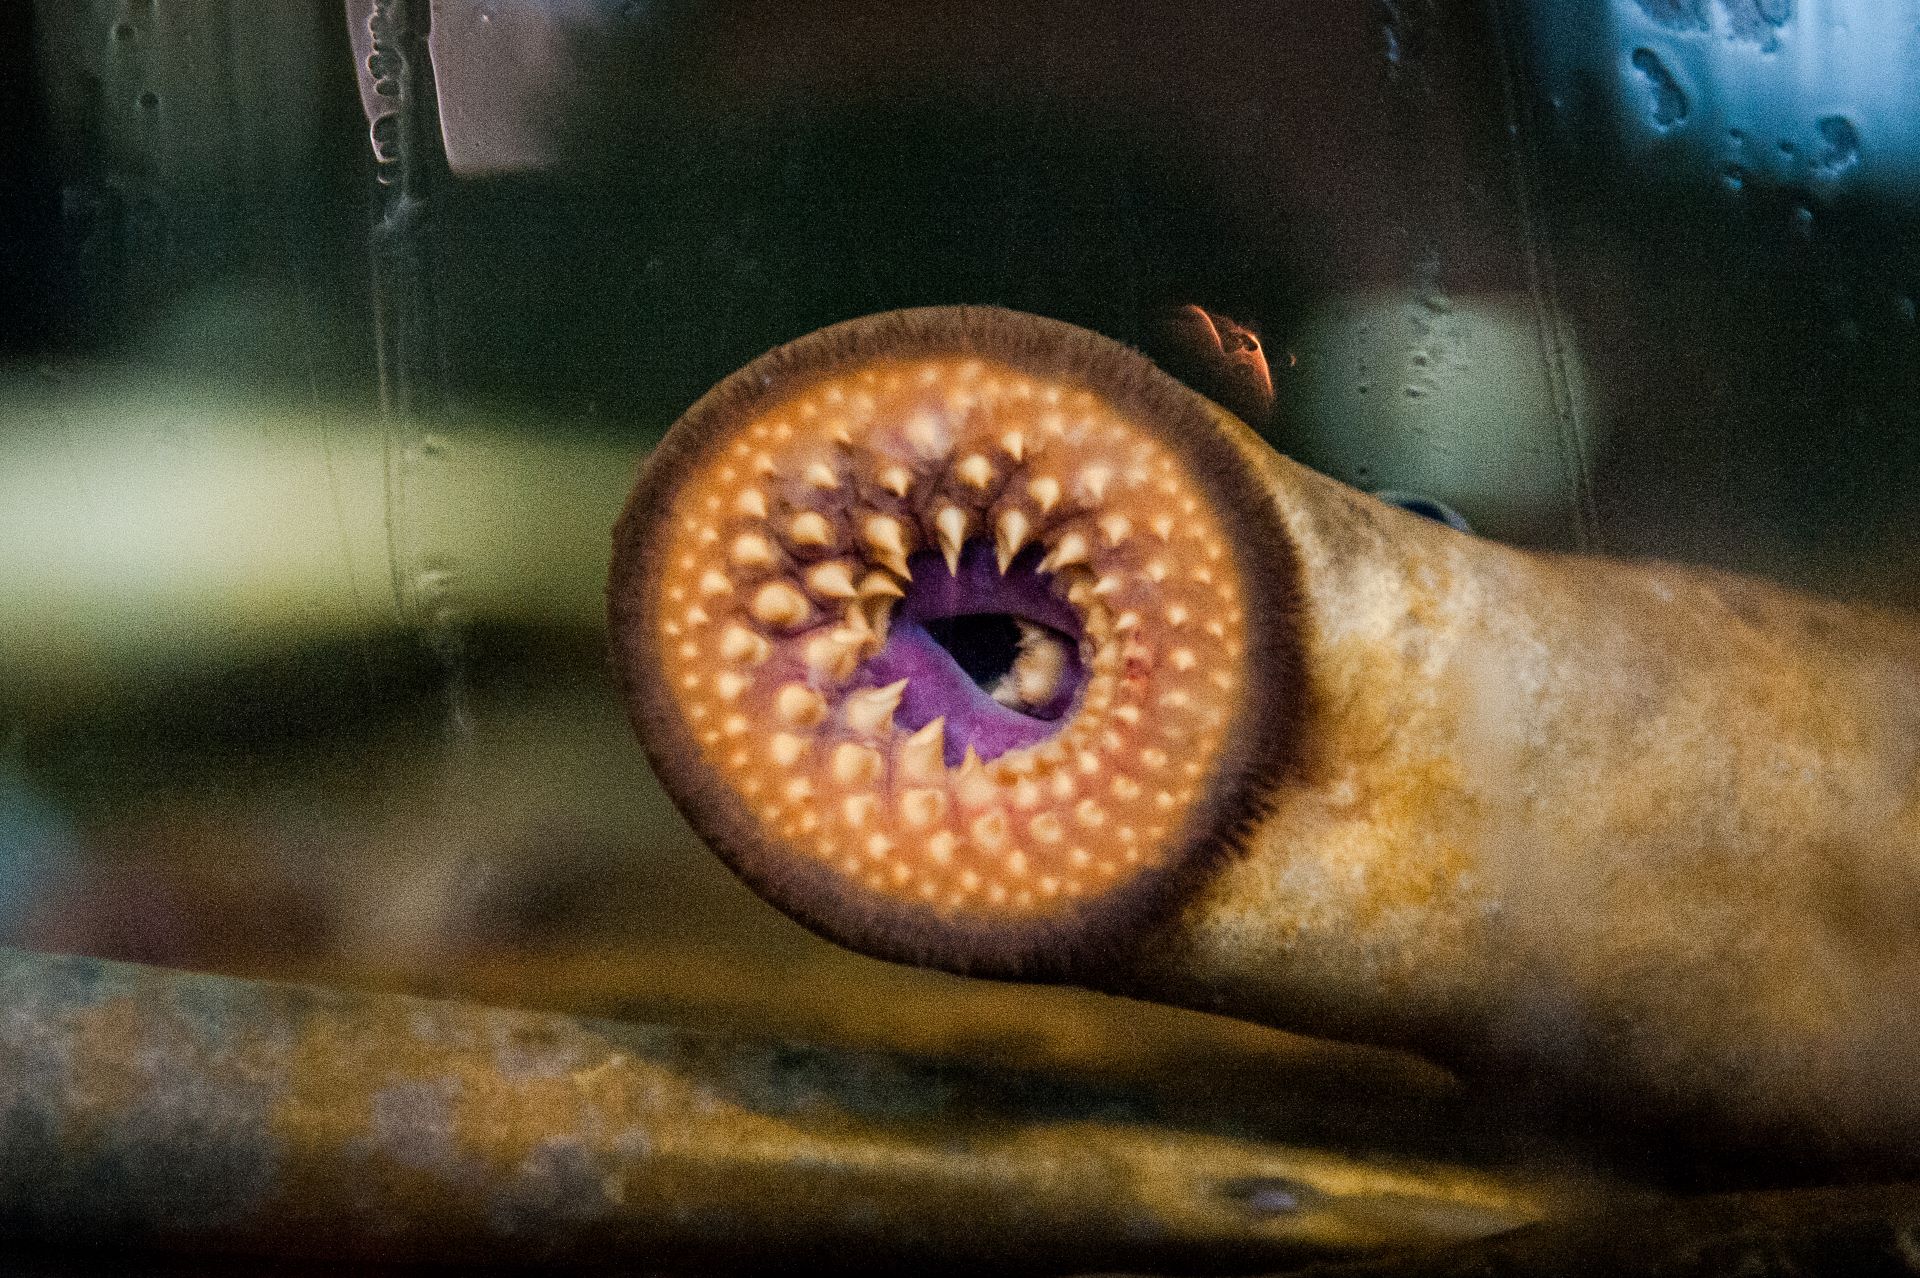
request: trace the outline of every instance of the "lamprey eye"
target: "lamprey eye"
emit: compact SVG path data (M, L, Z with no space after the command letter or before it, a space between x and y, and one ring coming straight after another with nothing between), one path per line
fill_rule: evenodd
M1259 800L1247 760L1273 760L1293 702L1286 626L1258 621L1285 616L1291 553L1235 450L1234 422L1124 348L1065 325L1000 310L902 312L838 326L769 354L715 389L683 418L650 461L618 530L610 606L618 668L638 730L673 796L740 875L791 913L857 948L969 970L1020 972L1062 963L1116 921L1171 908L1199 860L1220 854Z

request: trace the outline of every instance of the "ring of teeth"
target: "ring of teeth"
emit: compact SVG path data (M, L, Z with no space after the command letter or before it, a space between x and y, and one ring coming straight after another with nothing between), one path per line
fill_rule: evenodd
M1046 915L1067 911L1161 861L1217 760L1238 694L1246 683L1244 595L1222 526L1179 456L1092 391L977 358L879 361L805 387L731 428L673 493L654 613L670 686L706 761L758 817L769 844L833 868L855 888L951 915ZM911 589L912 555L935 550L952 573L970 540L986 541L1002 574L1026 553L1080 618L1081 691L1051 737L985 761L969 745L957 766L948 766L945 718L910 727L896 721L908 680L875 687L861 667L886 644L895 608ZM1055 632L1022 621L1019 657L990 694L1013 709L1040 704L1059 687L1066 658Z

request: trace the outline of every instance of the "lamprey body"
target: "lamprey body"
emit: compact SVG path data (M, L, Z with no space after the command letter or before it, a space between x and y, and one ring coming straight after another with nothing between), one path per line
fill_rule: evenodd
M1123 347L1062 324L988 308L886 314L823 331L759 359L695 405L649 462L618 530L609 603L617 666L637 728L667 786L720 855L773 902L838 941L887 957L1002 977L1063 980L1339 1037L1412 1048L1466 1069L1518 1071L1573 1096L1621 1100L1623 1115L1693 1117L1715 1132L1840 1153L1920 1149L1920 1103L1905 1069L1920 1046L1920 633L1911 620L1704 570L1523 552L1408 515L1283 459L1242 423ZM995 661L962 649L956 618L1006 619L1018 636Z

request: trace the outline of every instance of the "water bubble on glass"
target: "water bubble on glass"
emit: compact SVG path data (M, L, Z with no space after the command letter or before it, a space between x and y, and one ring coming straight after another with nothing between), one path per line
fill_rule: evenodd
M1690 105L1686 94L1661 58L1651 49L1643 46L1633 50L1630 61L1643 79L1649 94L1649 119L1658 130L1666 132L1678 127L1688 116Z
M1860 156L1860 143L1858 131L1850 119L1840 115L1824 116L1815 123L1823 145L1816 166L1823 175L1838 176L1858 164Z

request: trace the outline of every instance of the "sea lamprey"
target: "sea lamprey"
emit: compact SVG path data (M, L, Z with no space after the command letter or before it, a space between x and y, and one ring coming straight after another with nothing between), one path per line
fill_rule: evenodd
M1284 459L1242 423L1118 344L1052 321L987 308L885 314L822 331L762 357L695 404L648 463L617 531L609 603L617 668L636 726L665 784L712 846L758 891L820 932L871 954L993 976L1062 980L1329 1035L1411 1048L1469 1070L1517 1070L1570 1096L1620 1100L1636 1119L1688 1116L1725 1135L1898 1155L1920 1137L1920 1105L1902 1068L1920 1046L1920 703L1920 629L1911 620L1697 569L1523 552L1400 512Z

